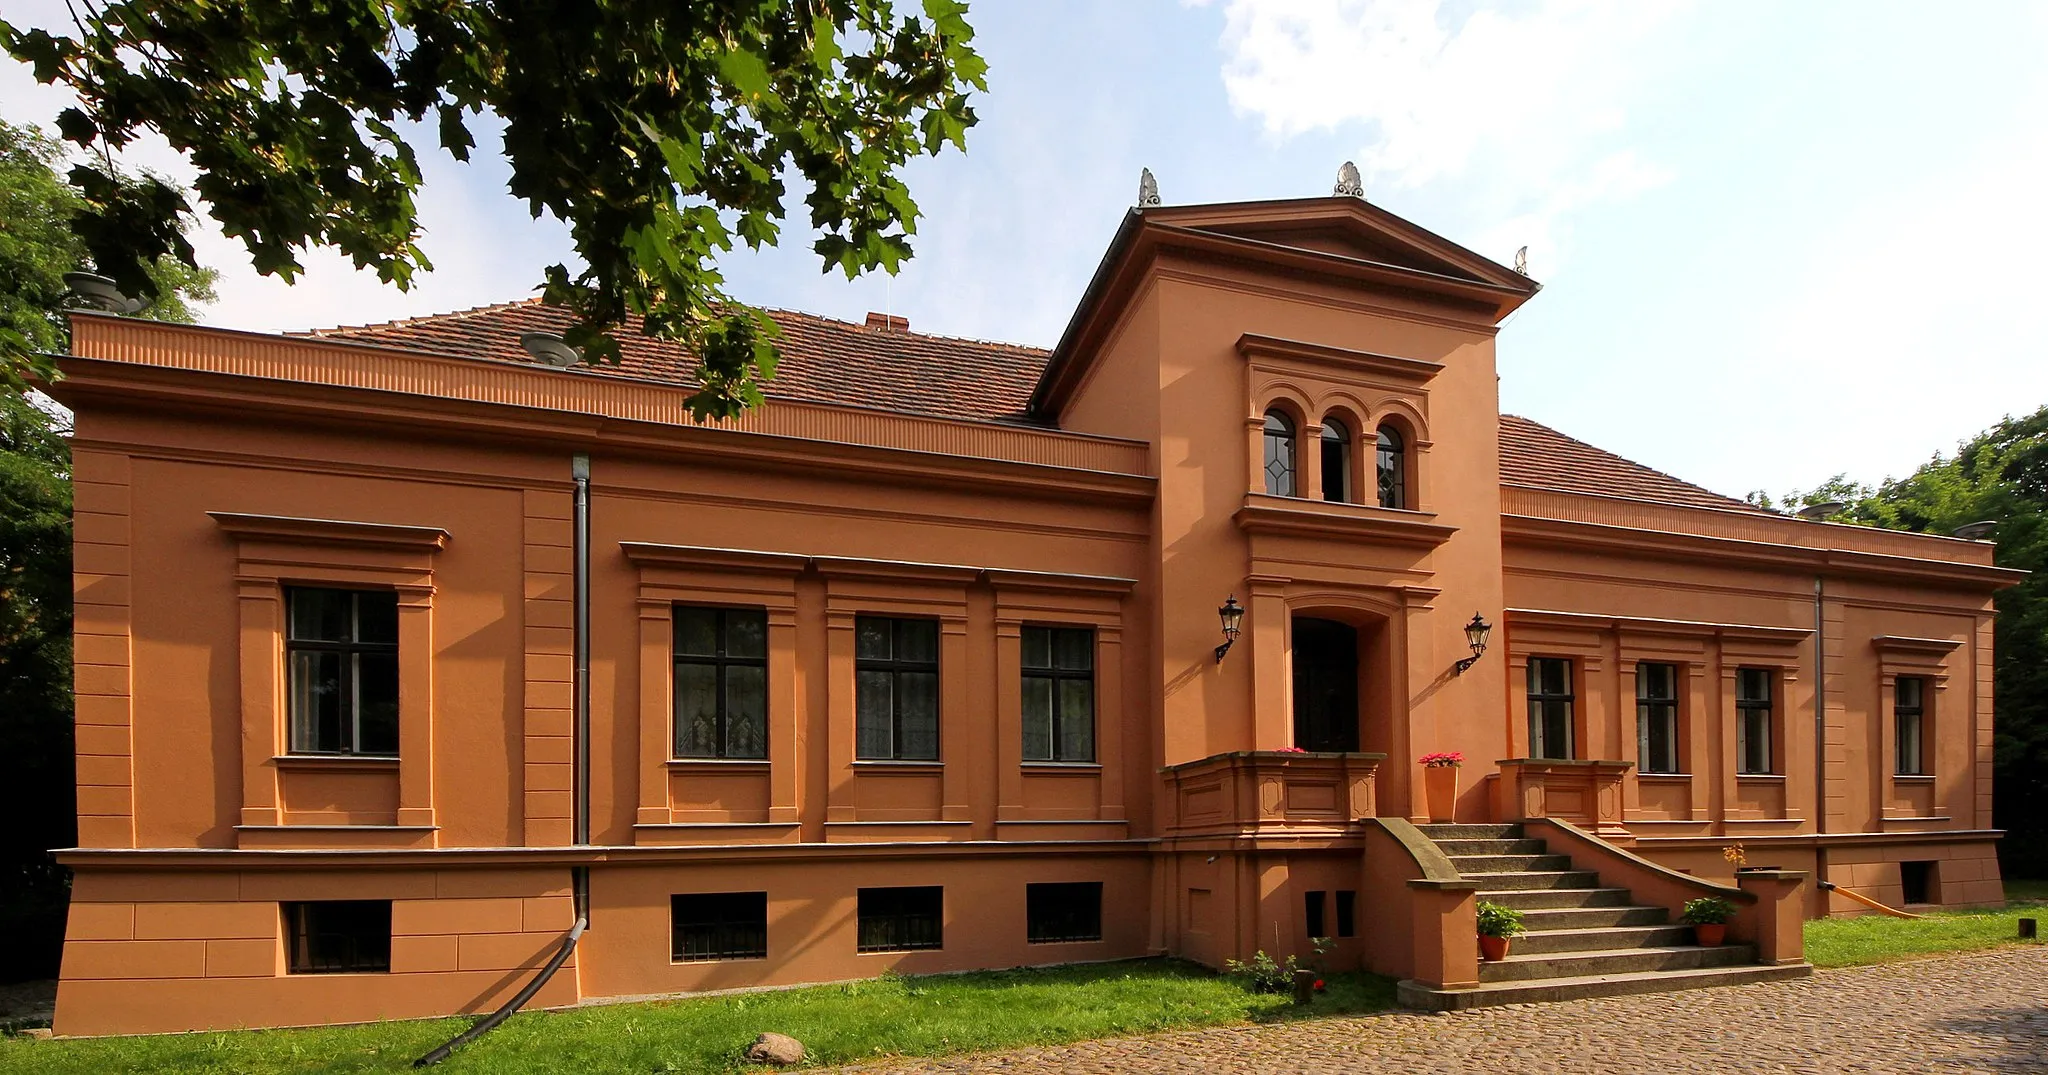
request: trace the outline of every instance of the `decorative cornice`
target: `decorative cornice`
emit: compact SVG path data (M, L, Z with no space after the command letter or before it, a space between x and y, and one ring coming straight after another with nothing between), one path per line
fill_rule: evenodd
M302 544L315 544L411 551L431 551L443 548L450 536L447 530L435 527L209 511L208 515L227 533L243 540L266 540Z
M1249 493L1234 517L1238 526L1247 532L1335 538L1436 548L1456 533L1458 528L1434 522L1435 514L1371 506Z
M1239 337L1236 345L1238 352L1248 358L1257 355L1308 362L1376 373L1398 380L1419 384L1427 383L1445 368L1442 363L1406 358L1327 345L1247 333Z
M708 568L717 570L784 574L798 574L809 564L807 556L762 551L622 541L620 547L625 556L639 567L652 566L690 568Z
M1964 644L1962 639L1938 639L1898 636L1876 636L1871 639L1873 647L1881 653L1896 653L1932 656L1944 656Z
M1129 592L1138 582L1134 579L1108 576L1098 576L1004 569L986 569L983 574L987 581L999 589L1070 593L1081 592L1120 594Z
M983 580L1001 588L1064 592L1126 593L1137 584L1134 579L989 567L804 554L783 552L626 541L618 543L624 555L637 565L790 575L812 568L829 577L968 583Z
M1510 608L1505 611L1511 623L1595 630L1627 630L1650 634L1730 638L1772 642L1797 642L1813 634L1811 628L1789 627L1623 616L1551 610Z

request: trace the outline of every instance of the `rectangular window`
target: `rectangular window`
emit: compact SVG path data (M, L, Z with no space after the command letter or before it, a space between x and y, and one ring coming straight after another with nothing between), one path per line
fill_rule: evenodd
M938 622L933 620L859 616L856 620L856 758L864 760L938 760L939 715Z
M1773 713L1773 673L1770 669L1742 668L1737 671L1737 725L1739 774L1769 774L1773 772L1772 727Z
M388 972L390 968L392 906L389 900L290 902L282 904L289 944L288 973L298 974Z
M1319 890L1305 891L1305 923L1307 935L1312 938L1327 937L1326 927L1326 905L1328 892Z
M1896 738L1896 775L1926 776L1927 768L1924 750L1925 710L1925 680L1918 677L1901 677L1896 680L1894 706Z
M1902 904L1923 904L1938 903L1939 889L1937 863L1933 861L1906 861L1899 863L1902 888Z
M766 609L677 606L674 610L674 756L682 758L761 759L767 758Z
M287 624L286 641L290 753L394 756L398 754L398 632L396 592L290 587L285 590Z
M1638 740L1638 772L1654 774L1675 774L1680 772L1677 686L1679 678L1677 665L1658 663L1639 663L1637 668Z
M916 887L860 888L857 894L858 934L857 952L879 952L936 949L943 947L943 888L939 886Z
M1534 758L1567 759L1574 757L1573 734L1573 702L1572 662L1568 659L1531 657L1528 662L1527 674L1530 756Z
M767 905L765 892L678 894L672 896L672 959L677 962L749 959L767 958Z
M1335 893L1337 936L1341 938L1356 936L1356 891L1340 890Z
M1099 882L1075 882L1071 883L1027 883L1027 943L1046 943L1096 941L1102 940L1101 910L1103 885Z
M1094 761L1094 632L1090 628L1022 627L1022 666L1023 760L1030 761L1062 761L1085 762Z

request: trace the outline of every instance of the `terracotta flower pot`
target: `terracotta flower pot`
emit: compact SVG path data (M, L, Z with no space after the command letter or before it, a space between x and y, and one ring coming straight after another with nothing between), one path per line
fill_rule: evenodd
M1724 944L1727 925L1723 923L1696 923L1694 927L1698 945L1706 947L1718 946Z
M1484 961L1501 961L1506 957L1510 944L1510 938L1481 935L1478 938L1481 956Z
M1460 769L1456 766L1424 766L1424 777L1426 804L1429 817L1434 822L1454 822Z

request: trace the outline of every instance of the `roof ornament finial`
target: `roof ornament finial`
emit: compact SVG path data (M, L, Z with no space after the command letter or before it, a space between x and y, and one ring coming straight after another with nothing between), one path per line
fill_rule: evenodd
M1141 208L1161 205L1161 201L1155 177L1148 167L1141 169L1141 173L1137 205Z
M1528 246L1524 245L1517 250L1514 259L1514 271L1524 276L1528 276Z
M1361 175L1355 164L1347 160L1339 169L1337 181L1332 193L1338 196L1350 196L1364 199L1365 193Z

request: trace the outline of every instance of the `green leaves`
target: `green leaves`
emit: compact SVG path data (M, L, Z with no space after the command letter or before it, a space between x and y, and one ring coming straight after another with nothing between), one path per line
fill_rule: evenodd
M503 121L511 192L567 224L583 268L549 267L541 294L578 315L572 339L594 362L616 359L615 330L670 338L700 356L702 386L690 406L701 419L725 418L760 400L759 380L774 370L773 326L727 296L715 260L737 237L753 247L779 240L787 179L806 183L810 225L826 269L894 271L910 255L918 208L896 174L912 158L963 144L986 72L959 0L925 0L920 15L898 15L892 0L579 0L571 5L349 0L310 5L129 0L104 5L75 40L0 26L5 48L81 98L78 114L62 119L64 136L81 147L117 146L147 129L189 153L201 173L193 194L261 272L293 277L308 246L329 245L401 288L429 267L414 202L421 177L415 142L425 136L461 161L476 147L465 116L490 112ZM135 268L168 257L191 261L174 222L185 202L152 188L112 189L89 170L74 177L84 205L76 231L106 273L141 288Z

